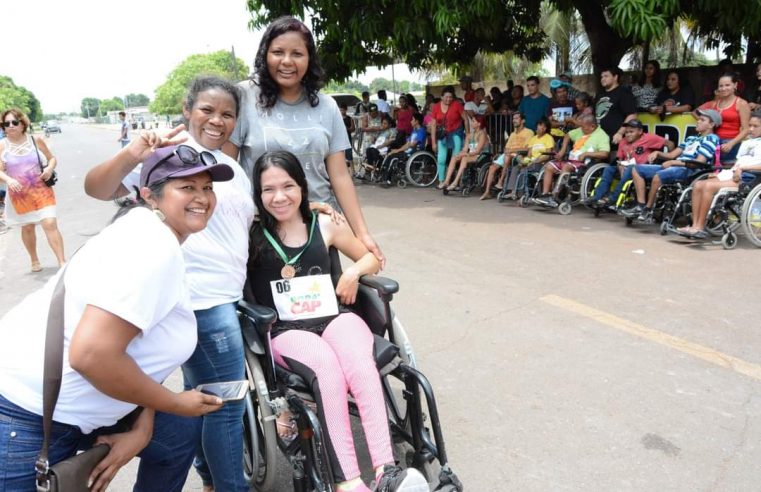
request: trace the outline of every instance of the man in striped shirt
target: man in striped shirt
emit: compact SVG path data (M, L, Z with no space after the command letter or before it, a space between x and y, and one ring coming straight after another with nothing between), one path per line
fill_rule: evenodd
M697 134L689 137L673 151L666 153L660 151L650 154L649 159L651 163L658 159L666 159L662 165L639 165L633 170L632 177L635 186L637 197L637 204L621 213L627 217L637 217L638 221L651 222L653 214L652 208L655 202L658 190L662 184L681 182L688 180L696 171L685 166L685 161L696 161L707 163L714 161L717 147L719 146L719 137L713 132L722 122L721 116L716 110L698 110L698 119L696 125ZM646 181L652 179L650 190L645 204Z

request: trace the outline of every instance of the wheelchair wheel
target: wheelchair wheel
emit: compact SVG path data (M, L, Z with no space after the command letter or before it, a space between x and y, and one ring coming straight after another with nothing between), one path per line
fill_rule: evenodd
M743 230L749 241L757 247L761 247L761 186L756 186L748 195L744 201L741 216L741 221Z
M567 215L571 214L572 210L572 207L570 203L566 201L559 204L558 208L558 212L562 215Z
M405 189L406 188L408 183L407 182L403 177L400 177L397 181L396 183L397 187L401 189Z
M728 232L727 234L723 235L721 239L721 243L724 249L729 250L734 249L737 243L737 238L736 234L732 232Z
M273 490L276 474L277 439L275 420L272 411L266 399L267 390L264 376L256 355L246 351L246 360L248 377L254 388L246 397L243 421L244 431L244 473L247 481L252 488L259 492L268 492Z
M580 199L583 201L592 196L597 185L605 169L610 165L605 163L599 163L591 166L584 174L581 180L580 191Z
M669 222L664 220L660 225L659 229L660 235L662 235L664 236L668 234L668 230Z
M437 164L436 157L428 151L419 151L412 154L406 162L405 169L407 180L414 185L418 187L427 187L432 185L436 179L437 175Z
M519 202L519 206L523 208L525 208L529 207L530 203L530 197L528 193L525 193L520 197Z

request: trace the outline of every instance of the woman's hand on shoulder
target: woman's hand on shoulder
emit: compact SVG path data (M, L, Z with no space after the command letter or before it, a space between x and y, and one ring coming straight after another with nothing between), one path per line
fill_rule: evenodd
M310 202L309 205L310 210L318 212L319 214L326 215L330 218L333 223L337 225L346 222L346 218L340 212L335 209L330 205L324 202Z
M163 147L184 143L188 139L185 137L177 137L177 135L185 129L184 123L166 133L162 134L153 130L144 131L125 148L136 162L141 162L157 149Z

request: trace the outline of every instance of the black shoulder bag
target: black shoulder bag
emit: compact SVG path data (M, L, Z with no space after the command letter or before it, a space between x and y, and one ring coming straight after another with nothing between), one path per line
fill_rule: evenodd
M45 185L49 187L53 187L57 183L58 179L57 172L53 170L51 177L44 181ZM40 167L41 173L44 172L44 167L42 164L37 146L34 137L30 137L33 143L38 161Z
M60 462L50 467L48 461L48 454L50 441L52 420L61 385L62 376L64 338L64 302L65 288L64 284L65 266L52 295L47 324L43 381L43 429L44 435L42 448L36 462L36 482L38 491L67 492L89 492L88 479L93 469L111 450L107 444L96 445L87 451Z

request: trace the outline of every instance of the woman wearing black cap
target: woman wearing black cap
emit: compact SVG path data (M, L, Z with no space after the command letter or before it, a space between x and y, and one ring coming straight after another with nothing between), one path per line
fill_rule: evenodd
M35 461L42 446L42 392L49 305L63 304L63 378L53 417L48 461L53 465L98 442L110 444L110 452L93 471L93 491L105 490L121 466L137 455L142 457L135 490L181 491L192 459L200 415L220 409L222 401L194 390L174 393L160 384L192 354L196 346L196 325L185 280L185 267L181 246L188 236L205 228L216 204L212 181L227 181L233 177L233 170L225 164L217 164L212 155L184 146L163 148L145 158L140 179L140 201L119 211L114 221L96 236L89 240L47 284L14 307L0 321L0 448L8 459L0 460L0 490L35 491ZM127 432L116 423L139 407L144 408ZM59 279L66 288L62 297L52 295Z

